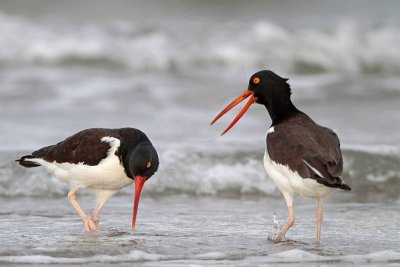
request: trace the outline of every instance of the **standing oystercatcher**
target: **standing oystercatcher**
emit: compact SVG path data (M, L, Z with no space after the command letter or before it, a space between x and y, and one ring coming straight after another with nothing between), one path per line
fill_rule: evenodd
M255 73L250 79L248 89L224 109L211 123L212 124L238 104L250 96L249 100L222 135L231 129L254 102L266 106L273 123L267 132L264 165L267 173L282 193L286 201L288 209L288 220L274 239L275 243L281 241L289 228L293 226L295 219L293 205L293 198L295 193L317 199L318 205L316 213L317 223L317 241L320 241L323 210L322 205L323 199L331 195L336 188L351 190L349 186L344 184L340 176L343 169L343 163L338 136L334 131L316 124L310 117L296 108L290 99L291 89L287 79L282 78L271 71L265 70Z
M118 191L134 182L135 186L135 192L132 222L132 229L135 228L137 212L141 190L145 182L157 171L159 164L158 154L149 139L142 131L132 128L110 129L95 128L84 130L73 135L58 144L42 148L17 160L23 167L33 167L44 166L59 179L64 182L71 184L71 188L67 198L83 220L85 231L96 231L99 226L99 214L106 201ZM78 188L85 188L93 192L97 198L97 203L92 215L88 217L77 202L77 192Z

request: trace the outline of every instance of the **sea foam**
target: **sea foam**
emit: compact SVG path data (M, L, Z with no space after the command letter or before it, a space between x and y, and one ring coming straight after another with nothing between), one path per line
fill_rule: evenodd
M225 25L213 25L216 30L210 30L210 25L185 23L184 27L178 25L174 28L143 30L150 28L146 25L134 25L128 22L120 23L111 23L107 25L84 25L77 28L59 27L55 28L45 24L34 23L19 17L0 14L0 46L4 49L0 50L0 62L17 62L39 64L61 65L80 64L91 66L124 66L136 71L183 69L181 70L213 68L218 67L241 69L244 61L248 69L257 69L261 63L288 72L350 72L354 73L371 72L400 73L400 47L392 44L400 43L400 30L396 25L386 24L378 26L364 26L352 21L338 22L334 28L300 28L295 31L268 21L257 21L249 25L245 24L232 28ZM220 32L230 33L222 38ZM251 35L252 41L247 41Z
M45 264L72 264L95 263L105 263L128 262L153 261L157 261L166 257L159 254L152 254L143 252L139 250L135 250L130 253L116 256L106 255L96 255L91 257L83 258L77 258L57 257L42 255L36 255L14 256L0 256L0 262L9 263L22 263Z
M159 154L161 164L157 172L149 181L144 188L145 195L149 197L172 194L183 194L199 196L220 196L224 197L259 196L280 196L280 192L266 174L262 164L262 154L258 152L246 151L238 151L234 153L220 152L214 153L194 152L183 148L181 149L160 149ZM346 182L353 187L352 194L342 195L343 201L354 201L359 202L398 199L398 193L395 189L400 185L400 169L399 158L398 154L371 152L359 151L351 149L344 151L344 172L342 176ZM56 179L43 168L26 169L9 159L16 158L25 153L15 152L0 152L1 163L0 168L0 196L6 197L41 196L53 197L66 195L70 187ZM131 188L122 189L121 194L131 195Z

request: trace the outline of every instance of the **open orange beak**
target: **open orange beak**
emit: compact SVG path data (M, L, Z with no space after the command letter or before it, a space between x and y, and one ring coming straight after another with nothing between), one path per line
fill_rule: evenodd
M215 123L216 121L233 108L244 100L250 96L251 96L249 100L237 115L228 127L222 132L221 136L223 135L231 129L244 114L249 108L252 104L256 102L256 98L254 96L254 92L250 91L251 90L246 90L242 95L237 98L231 103L222 111L217 115L211 123L211 125Z
M139 202L141 192L144 184L147 178L148 177L142 176L135 176L134 180L135 186L134 206L133 211L132 224L132 228L134 231L136 224L136 219Z

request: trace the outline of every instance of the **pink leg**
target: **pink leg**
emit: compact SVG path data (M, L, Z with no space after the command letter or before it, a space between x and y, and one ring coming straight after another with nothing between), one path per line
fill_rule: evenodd
M288 218L286 223L274 239L274 243L279 243L285 235L290 228L294 225L295 219L294 211L293 206L293 196L289 194L284 194L284 198L285 198L288 209Z
M76 196L77 188L75 187L73 187L68 194L68 199L72 205L78 213L82 220L84 224L85 231L87 231L88 232L97 230L97 228L95 224L85 213L82 209L77 201L77 194Z
M93 222L94 222L98 229L99 225L99 215L101 210L106 202L104 201L100 202L98 202L93 212L92 217L91 217Z
M321 234L321 230L323 215L323 199L319 198L321 199L318 199L318 205L316 213L317 225L317 242L321 241L320 240Z

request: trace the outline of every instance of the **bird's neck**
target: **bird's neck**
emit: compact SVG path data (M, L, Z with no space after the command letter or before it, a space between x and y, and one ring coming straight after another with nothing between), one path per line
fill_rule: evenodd
M287 99L283 100L276 100L268 101L265 105L266 109L267 109L272 121L272 126L274 126L282 122L299 113L301 113L294 105L290 99Z

